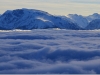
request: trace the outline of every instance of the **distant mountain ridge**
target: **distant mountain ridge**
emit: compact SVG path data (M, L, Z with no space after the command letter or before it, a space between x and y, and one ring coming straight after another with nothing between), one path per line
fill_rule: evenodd
M92 14L94 15L85 16L74 14L70 14L67 16L58 16L50 14L47 12L39 10L34 9L30 9L22 8L24 9L8 10L1 15L0 16L0 29L3 30L21 29L29 30L32 29L44 29L53 28L68 29L76 30L87 29L100 29L100 24L98 24L99 20L97 19L100 19L100 14L96 13Z
M93 23L92 25L94 24L94 26L95 28L92 28L92 29L95 29L96 28L95 26L95 24L97 25L97 23L93 23L92 21L100 19L100 14L97 13L94 13L93 15L89 15L89 16L82 16L82 15L77 15L77 14L70 14L67 17L69 17L73 22L77 23L81 28L84 28L84 29L91 29L91 28L89 28L89 27L91 27L91 23ZM97 29L99 29L98 27ZM89 25L89 26L88 26ZM93 26L92 26L93 27ZM88 28L87 28L88 27Z
M87 18L81 15L73 14L69 14L68 16L73 22L77 23L80 27L85 28L88 24L89 23L87 19L85 19Z
M86 29L91 30L96 29L100 29L100 19L96 19L92 21L91 21L87 27L86 28Z
M11 10L9 10L5 12L5 13L0 16L0 28L3 29L41 29L54 28L69 29L74 29L76 30L79 29L77 30L82 29L75 23L74 23L66 17L66 18L59 16L55 16L48 13L40 10L30 9L17 9L15 10L9 11Z

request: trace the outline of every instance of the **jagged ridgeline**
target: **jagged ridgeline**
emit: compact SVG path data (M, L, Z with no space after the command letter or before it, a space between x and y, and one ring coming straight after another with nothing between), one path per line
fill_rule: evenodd
M0 30L6 30L19 29L23 29L27 30L34 29L46 29L53 28L68 29L77 30L86 29L98 29L100 28L99 24L100 26L100 24L92 22L93 20L100 19L100 15L97 13L92 14L94 15L85 16L74 14L70 14L67 16L62 16L52 15L47 12L39 10L33 9L27 9L23 8L25 9L8 10L1 15L0 16ZM91 24L92 23L94 24ZM92 28L91 27L92 25Z

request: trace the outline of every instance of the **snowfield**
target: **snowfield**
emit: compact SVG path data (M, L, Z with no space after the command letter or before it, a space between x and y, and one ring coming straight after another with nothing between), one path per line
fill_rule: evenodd
M56 29L35 29L33 30L20 30L0 31L0 73L3 74L25 74L80 74L96 74L94 73L100 74L100 30L68 30L62 29L64 30Z

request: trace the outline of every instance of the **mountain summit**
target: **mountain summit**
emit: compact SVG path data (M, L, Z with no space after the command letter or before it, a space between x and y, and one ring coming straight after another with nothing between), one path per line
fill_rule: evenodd
M0 30L6 30L21 29L25 30L38 29L46 29L53 28L68 29L76 30L85 29L100 29L100 22L99 24L100 18L100 14L96 13L93 14L88 16L84 16L75 14L70 14L67 16L61 16L49 14L50 13L43 11L34 9L30 9L22 8L24 9L8 10L2 14L0 16Z
M69 14L68 16L73 22L77 23L80 27L85 28L88 24L88 20L86 19L87 18L81 15L73 14Z
M40 10L30 9L24 9L26 8L22 9L10 10L8 10L3 14L0 16L0 29L41 29L54 28L69 29L75 29L73 30L81 29L76 23L72 22L69 18L65 17L52 15L46 12Z

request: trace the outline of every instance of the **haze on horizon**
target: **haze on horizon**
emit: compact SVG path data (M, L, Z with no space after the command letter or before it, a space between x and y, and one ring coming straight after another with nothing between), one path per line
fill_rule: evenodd
M0 14L4 13L6 10L20 9L22 8L35 9L42 10L48 12L52 14L59 15L63 15L74 14L85 15L83 16L87 15L90 15L94 13L99 13L100 11L100 7L99 3L100 5L100 0L0 0Z

